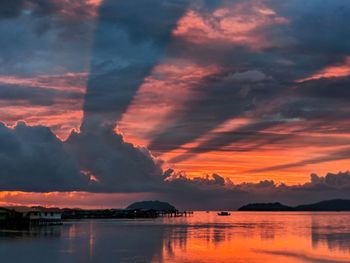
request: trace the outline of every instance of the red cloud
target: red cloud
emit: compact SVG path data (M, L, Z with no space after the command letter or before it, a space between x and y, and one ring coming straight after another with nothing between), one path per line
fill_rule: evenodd
M335 65L329 66L323 69L309 77L296 81L298 82L302 82L324 78L334 78L350 76L350 56L348 56L343 63Z
M252 49L263 49L274 45L260 30L269 26L279 24L287 24L289 20L280 16L272 9L262 4L255 1L247 1L247 2L236 4L226 7L220 8L211 13L203 13L193 10L189 10L185 16L178 22L177 28L173 31L173 35L179 37L183 38L190 42L197 44L203 44L220 41L232 44L247 46Z

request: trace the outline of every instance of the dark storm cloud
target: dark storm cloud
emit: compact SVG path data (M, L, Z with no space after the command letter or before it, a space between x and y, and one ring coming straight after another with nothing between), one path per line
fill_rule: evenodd
M88 54L91 44L96 7L83 0L69 1L51 0L43 1L21 0L6 0L1 2L0 13L0 18L7 18L0 20L0 33L2 37L0 39L0 74L5 75L24 75L29 76L37 74L44 74L80 71L86 70L87 62L89 57ZM9 13L10 10L11 15L3 15Z
M48 128L40 126L34 127L28 127L23 123L19 123L15 128L11 129L2 124L0 126L0 162L1 172L0 180L1 190L15 190L45 192L52 191L69 191L80 190L87 187L89 181L84 175L80 173L79 168L71 155L66 152L61 141Z
M75 156L80 168L97 179L95 186L91 191L104 192L143 192L158 191L161 189L163 181L161 163L152 157L150 153L147 149L137 148L133 145L124 141L123 137L115 133L107 127L103 129L100 127L94 130L88 131L84 131L80 133L72 133L65 145L68 151Z
M131 144L124 142L122 137L107 130L102 134L72 134L67 142L63 142L54 135L49 128L42 126L29 127L24 123L19 123L13 128L9 128L1 123L0 128L0 190L13 190L35 192L66 191L117 192L142 192L159 191L163 183L162 170L147 150L136 148Z

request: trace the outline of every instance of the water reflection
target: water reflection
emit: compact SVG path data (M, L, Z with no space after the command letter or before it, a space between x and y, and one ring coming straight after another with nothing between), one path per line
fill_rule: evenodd
M0 238L2 239L6 238L13 239L20 239L42 237L48 237L52 238L55 237L59 238L61 234L62 229L61 226L46 226L38 227L40 226L37 226L33 227L24 228L14 229L16 228L8 229L0 229Z
M214 213L205 213L197 212L193 217L183 218L164 218L144 220L99 220L71 221L62 226L29 229L25 230L0 230L0 256L10 263L15 262L28 261L30 256L30 262L150 262L154 263L171 262L269 262L285 261L283 263L296 262L350 262L350 214L342 213L316 214L304 213L232 213L231 217L220 218Z
M350 231L349 216L340 214L332 217L330 216L322 218L313 216L312 219L312 243L314 248L325 246L331 251L335 251L339 250L350 253Z

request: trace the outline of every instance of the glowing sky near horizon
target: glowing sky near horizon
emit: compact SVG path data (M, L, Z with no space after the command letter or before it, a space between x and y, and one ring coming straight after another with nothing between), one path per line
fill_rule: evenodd
M61 141L67 140L73 131L79 132L86 113L86 99L89 85L110 86L116 85L130 87L132 80L119 79L116 72L134 64L141 65L154 61L154 65L147 65L147 73L135 91L120 95L126 107L120 112L121 118L116 121L115 131L134 146L148 148L152 155L161 161L163 170L171 168L191 178L217 174L238 183L272 180L290 185L308 183L311 172L321 175L349 170L350 148L349 94L350 72L350 32L343 25L350 21L345 12L350 10L350 5L339 1L329 2L320 7L320 1L311 1L303 6L301 1L287 1L253 0L194 1L190 3L161 1L163 6L181 14L172 26L170 19L162 16L152 17L139 10L129 10L126 2L113 11L113 2L100 0L80 1L50 0L48 5L41 6L30 0L23 0L21 5L0 13L0 32L7 40L0 40L0 46L4 47L0 53L0 121L11 127L22 121L28 125L49 127ZM22 193L12 195L7 192L0 192L0 200L13 203ZM109 102L95 90L87 95L91 102L91 94L98 99L90 107ZM158 33L168 27L170 32ZM19 41L14 40L17 34L21 34ZM58 196L64 200L68 197L63 194ZM323 17L322 22L312 18Z

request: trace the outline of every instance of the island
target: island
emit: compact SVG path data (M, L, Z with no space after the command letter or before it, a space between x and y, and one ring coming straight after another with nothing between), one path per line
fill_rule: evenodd
M293 207L287 206L282 204L278 202L274 203L256 203L250 204L243 206L238 209L240 211L295 211Z
M311 204L306 204L295 206L289 206L282 204L278 202L272 203L256 203L245 205L239 208L238 211L295 211L303 211L326 212L350 211L350 200L338 199L334 199L332 200L328 200L315 203Z
M171 211L176 211L177 209L172 205L166 202L162 202L157 200L155 201L145 201L137 202L133 203L127 207L127 209L132 210L149 210L166 211L170 212Z

